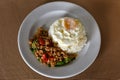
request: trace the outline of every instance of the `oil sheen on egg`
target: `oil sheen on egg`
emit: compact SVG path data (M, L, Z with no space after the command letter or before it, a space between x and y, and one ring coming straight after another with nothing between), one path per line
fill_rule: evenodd
M86 43L87 40L86 33L85 29L81 22L77 19L68 17L63 17L65 18L61 18L57 20L51 25L49 30L49 34L52 38L55 43L58 43L58 47L59 47L63 50L69 53L75 53L82 50L82 49Z

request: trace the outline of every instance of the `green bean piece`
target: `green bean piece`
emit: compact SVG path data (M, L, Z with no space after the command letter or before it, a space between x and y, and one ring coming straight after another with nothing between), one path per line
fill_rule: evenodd
M69 63L72 59L68 57L69 58L65 58L64 61L65 63Z
M39 61L40 61L40 58L36 59Z
M61 61L60 61L56 63L56 66L61 66L65 64L65 62Z
M32 46L33 49L36 49L36 41L33 41Z
M29 49L33 52L31 53L35 53L36 50L32 48Z

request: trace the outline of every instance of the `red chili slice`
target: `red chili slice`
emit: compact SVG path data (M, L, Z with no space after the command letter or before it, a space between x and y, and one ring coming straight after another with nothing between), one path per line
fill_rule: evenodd
M43 61L44 62L46 63L48 60L47 56L45 55L47 54L43 54L41 58Z
M40 38L39 39L39 44L44 45L45 45L45 43L44 39Z

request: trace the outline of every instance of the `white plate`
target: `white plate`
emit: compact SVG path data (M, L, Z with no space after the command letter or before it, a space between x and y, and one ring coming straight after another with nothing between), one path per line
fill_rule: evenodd
M27 65L33 70L39 74L40 74L47 77L54 78L66 78L74 76L82 72L88 68L94 61L98 54L100 48L101 40L100 32L97 24L94 18L83 8L75 4L67 2L52 2L50 3L45 4L41 6L40 6L32 11L24 20L20 27L18 34L18 49L19 47L20 54ZM38 27L43 26L48 29L49 29L49 27L55 20L61 18L61 17L65 17L67 16L76 18L80 20L82 20L81 21L85 27L87 34L88 40L86 45L79 54L76 60L75 60L71 63L65 66L60 67L50 68L44 65L37 61L37 60L30 50L29 47L28 43L29 39L33 36Z

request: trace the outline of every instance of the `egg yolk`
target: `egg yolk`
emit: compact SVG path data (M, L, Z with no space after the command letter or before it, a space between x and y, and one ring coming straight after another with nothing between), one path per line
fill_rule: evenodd
M65 18L64 21L64 25L67 31L68 30L73 29L74 30L77 26L77 21L71 18Z

